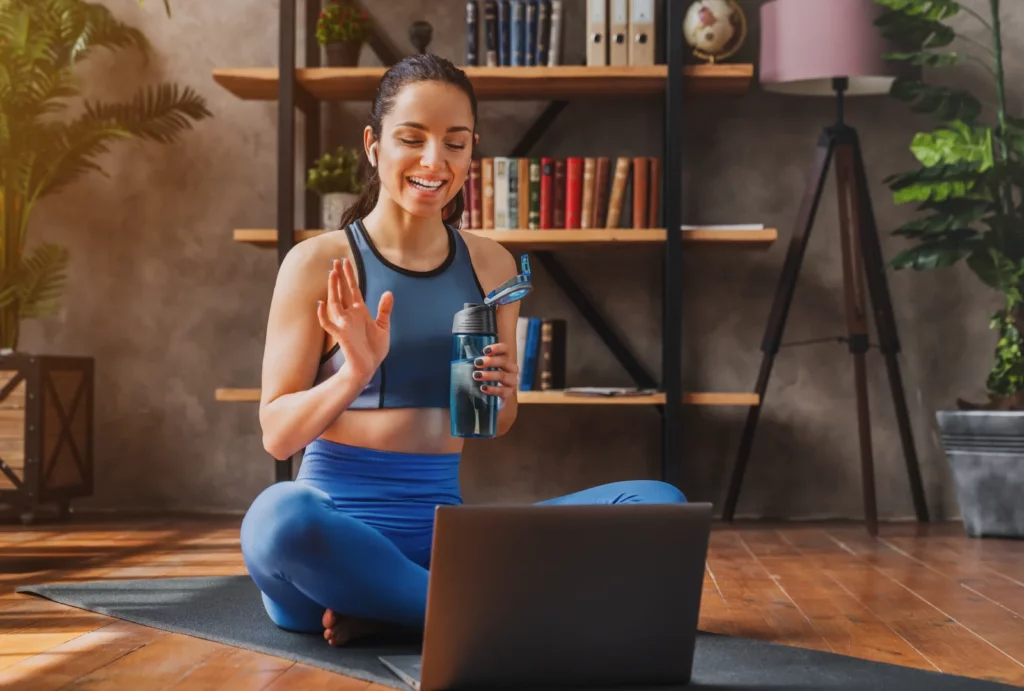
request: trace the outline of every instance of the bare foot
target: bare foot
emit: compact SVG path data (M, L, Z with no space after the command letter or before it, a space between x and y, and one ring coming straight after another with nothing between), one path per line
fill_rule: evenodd
M324 629L324 637L330 645L336 647L344 645L363 636L388 630L389 626L385 622L341 616L328 609L323 614L322 622Z

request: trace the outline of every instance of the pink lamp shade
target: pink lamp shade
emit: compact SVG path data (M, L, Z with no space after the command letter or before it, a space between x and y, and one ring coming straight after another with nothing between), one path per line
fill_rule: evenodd
M782 93L817 96L834 96L832 78L845 76L848 80L847 95L887 94L894 77L901 73L902 66L882 59L884 53L897 48L883 37L873 21L886 9L873 0L769 0L760 8L761 30L760 80L765 90Z

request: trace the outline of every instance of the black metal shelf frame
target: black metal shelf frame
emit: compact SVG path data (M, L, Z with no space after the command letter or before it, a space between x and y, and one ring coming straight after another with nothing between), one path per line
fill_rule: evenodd
M683 402L682 379L682 239L679 233L667 232L663 250L662 279L662 385L642 363L555 255L549 250L531 252L640 388L656 388L665 393L665 404L655 406L661 415L661 479L678 486L678 463L682 460L681 415ZM321 135L320 103L296 80L297 0L280 0L279 39L277 202L277 248L279 265L294 245L296 200L294 175L299 158L296 146L297 110L303 114L302 170L307 168L320 155ZM684 93L682 19L684 11L683 0L660 0L659 13L667 72L663 101L663 146L661 190L665 228L679 229L683 215L682 203L683 119ZM508 155L517 157L526 156L567 105L567 101L553 101L545 108ZM304 0L305 67L320 67L320 48L314 37L321 0ZM374 32L368 44L384 65L393 65L402 57L383 35ZM306 191L302 204L305 228L319 227L320 199L313 191ZM275 482L292 479L292 458L275 461Z

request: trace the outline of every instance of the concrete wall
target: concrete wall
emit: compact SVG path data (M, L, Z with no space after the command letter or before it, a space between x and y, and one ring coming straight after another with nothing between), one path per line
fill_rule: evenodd
M232 229L272 227L275 217L276 103L239 101L211 81L215 66L274 66L277 58L277 3L173 0L174 18L167 20L158 1L108 0L119 16L144 30L156 48L148 67L131 57L95 56L83 76L91 97L126 96L138 84L166 79L194 86L207 97L216 116L174 146L122 145L103 160L111 178L92 177L40 206L30 236L68 244L73 260L66 305L58 319L26 324L23 350L95 355L97 367L96 492L79 508L241 511L272 478L271 461L261 449L256 403L216 403L216 386L257 386L266 318L276 267L275 253L232 242ZM686 118L689 221L710 223L761 222L780 229L780 241L768 251L690 251L685 261L685 383L692 390L739 391L752 389L762 354L758 349L820 128L833 118L832 102L771 96L755 86L748 96L692 102ZM788 348L777 359L739 512L743 516L797 518L860 517L859 467L851 362L844 345L832 342ZM657 475L659 415L646 407L525 407L509 437L467 446L462 482L467 501L534 500L620 479ZM926 275L889 274L903 348L902 367L928 496L935 516L956 517L958 512L934 426L934 410L951 406L956 396L981 394L994 340L986 316L997 302L963 267ZM660 371L660 250L642 250L564 253L563 260L654 372ZM654 101L614 104L571 103L535 150L550 155L660 154L661 109ZM840 335L844 325L834 181L829 182L793 304L786 341ZM881 178L912 163L907 143L923 122L889 99L849 102L848 120L860 129L880 228L893 229L912 210L893 207ZM721 502L746 410L738 408L686 408L682 485L691 499ZM873 350L868 358L880 516L897 519L914 515L881 357ZM523 313L563 315L569 322L569 385L632 383L542 270L537 271L538 290ZM435 28L431 50L461 63L464 53L463 4L447 0L424 11L419 1L369 2L393 42L411 53L405 30L413 20L426 18ZM544 103L482 103L481 146L500 153L514 144ZM1011 102L1020 112L1024 9L1010 2L1004 9ZM345 143L357 143L367 103L332 107L332 120ZM583 61L582 0L570 0L566 61ZM757 58L757 2L747 2L752 35L740 60ZM962 83L981 84L976 66L956 77ZM884 252L890 258L901 243L883 232ZM362 64L380 64L367 47Z

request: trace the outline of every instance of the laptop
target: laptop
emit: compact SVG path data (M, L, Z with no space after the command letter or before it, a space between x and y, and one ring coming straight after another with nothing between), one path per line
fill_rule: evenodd
M562 505L458 505L437 507L421 654L380 656L379 660L415 691L430 691L507 686L555 687L559 686L685 684L690 681L710 530L711 504L707 503L678 504Z

